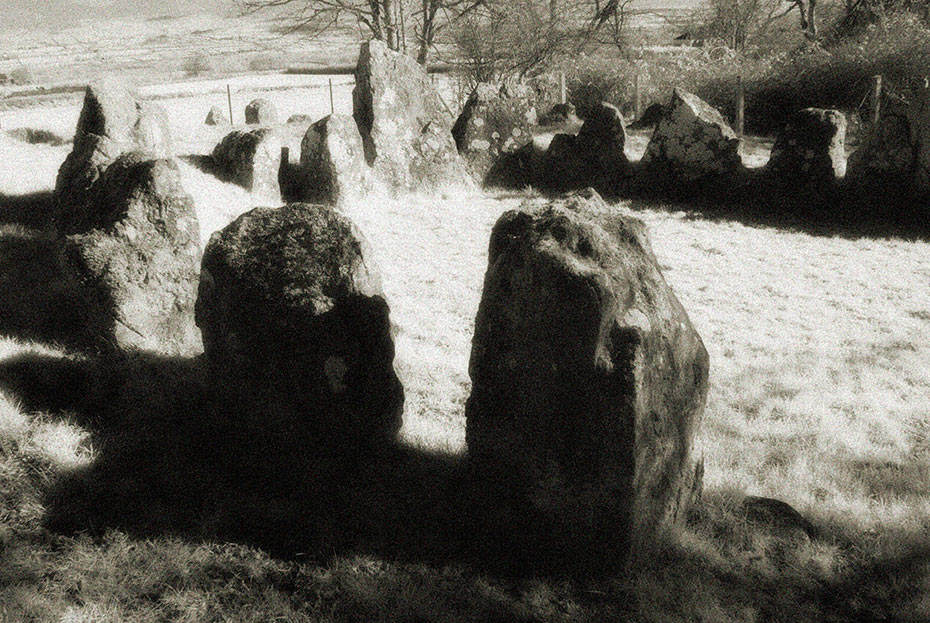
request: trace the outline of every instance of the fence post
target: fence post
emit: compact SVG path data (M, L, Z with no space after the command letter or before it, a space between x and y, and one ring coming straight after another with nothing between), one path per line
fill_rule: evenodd
M736 131L740 139L742 139L744 134L744 121L745 99L744 86L742 77L740 74L738 77L736 105L736 116L735 120L736 124Z
M233 117L231 101L231 93L230 86L227 82L227 94L228 102L229 116L229 120L231 127L233 124Z
M635 73L634 88L634 119L638 120L641 116L642 112L641 83L641 76L639 72Z
M333 91L332 78L329 78L328 83L329 81L329 93L331 108L331 114L334 114L334 104Z
M565 75L564 71L560 71L560 103L565 105L566 101L566 86Z
M871 123L874 125L878 123L880 115L880 103L882 87L882 75L876 75L872 77L871 102Z

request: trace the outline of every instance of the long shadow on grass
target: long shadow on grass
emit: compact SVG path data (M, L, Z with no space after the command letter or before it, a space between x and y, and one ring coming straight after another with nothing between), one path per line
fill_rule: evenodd
M789 195L762 188L753 196L745 195L721 199L701 194L691 197L684 197L678 194L650 197L639 197L630 201L630 207L674 212L683 211L689 214L689 218L716 221L733 221L752 227L769 227L819 236L851 238L899 238L907 240L930 240L930 207L901 198L874 196L858 196L850 192L836 192L826 197L810 198Z
M61 242L54 234L17 225L0 225L0 335L47 343L51 342L82 349L95 344L94 325L104 320L92 315L85 304L79 285L64 275L61 260Z
M0 193L0 225L20 225L33 228L44 228L49 224L54 213L55 206L54 193L47 191L19 195L9 195Z
M595 588L576 591L571 598L594 611L625 612L643 607L687 619L694 612L711 606L758 614L758 620L891 621L904 603L918 603L922 584L930 572L930 542L922 532L895 536L912 544L869 560L863 534L846 526L818 520L813 544L780 534L777 528L754 524L733 504L720 503L720 492L710 490L688 520L692 536L676 544L659 545L631 575L620 575L620 565L608 564L613 581L555 569L534 541L536 528L496 514L494 507L480 507L463 458L400 445L368 452L350 467L334 464L329 455L290 430L260 424L233 405L225 404L211 392L200 360L133 355L114 360L63 361L54 357L24 356L0 363L0 387L34 409L66 411L92 431L97 458L88 468L62 476L52 487L46 499L48 527L59 532L100 534L113 527L142 538L173 535L192 540L234 541L256 546L284 559L318 561L357 554L394 562L461 567L498 577L574 578L576 586ZM848 558L833 572L818 572L816 547L836 547ZM496 537L484 528L491 522L500 528Z
M352 454L323 447L275 417L263 425L262 418L223 401L208 385L200 359L168 358L137 354L110 359L66 360L50 356L26 355L0 362L0 389L18 398L28 409L69 413L69 418L91 431L98 454L91 466L62 477L49 492L47 502L47 525L55 531L100 533L115 527L142 538L169 533L187 538L229 540L257 546L279 557L325 559L338 555L366 554L397 561L435 565L466 564L503 576L560 575L564 551L540 556L543 534L532 534L533 525L509 522L483 501L462 457L398 444Z

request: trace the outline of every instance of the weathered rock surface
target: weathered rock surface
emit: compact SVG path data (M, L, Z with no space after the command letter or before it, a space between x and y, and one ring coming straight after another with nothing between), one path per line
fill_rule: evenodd
M859 148L849 156L846 179L855 186L863 186L874 192L912 196L917 198L930 197L930 94L922 90L912 94L909 102L887 99L883 100L879 122L866 136Z
M767 167L768 172L781 182L793 185L831 185L846 174L845 138L847 124L845 115L837 110L809 108L799 111L790 117L785 127L775 141Z
M453 120L424 69L410 57L390 50L381 41L373 40L362 44L355 75L356 85L353 91L353 111L365 148L366 160L387 184L398 189L425 191L451 186L470 186L465 164L457 152L451 133Z
M229 123L229 121L226 117L223 110L220 106L214 106L210 108L204 123L207 125L224 125Z
M262 128L245 132L236 130L225 136L213 151L212 156L216 169L222 178L237 184L250 191L254 194L269 201L279 201L281 196L278 177L281 164L281 140L275 131L269 128Z
M452 134L459 152L465 158L473 175L481 182L485 182L488 171L499 161L502 155L513 153L532 139L532 128L536 122L536 111L528 94L521 92L515 95L502 91L494 85L481 83L470 96L452 129Z
M642 160L643 166L659 175L669 177L671 182L693 182L729 176L742 170L742 165L738 152L739 138L718 111L693 94L675 88L671 99L649 142Z
M294 434L307 434L317 442L350 450L355 447L388 442L394 438L401 424L404 391L393 369L394 346L390 331L389 309L382 293L379 276L369 257L368 245L351 222L330 207L311 204L290 204L281 208L255 208L212 236L204 254L195 316L203 335L205 355L213 374L222 386L251 405L273 405L295 414Z
M558 134L553 138L545 157L546 183L553 189L562 191L593 187L600 192L615 194L620 183L630 172L630 164L624 152L626 135L622 116L619 110L609 103L603 102L593 108L577 136Z
M313 123L313 116L306 114L295 114L290 116L287 120L287 124L308 123Z
M619 208L608 208L593 191L588 191L539 207L506 212L493 227L489 247L489 263L477 317L469 370L473 389L466 406L466 437L470 460L486 481L500 488L502 503L545 518L562 531L626 549L650 538L657 529L678 519L701 484L702 458L693 446L708 391L708 354L687 315L662 276L641 221Z
M577 117L575 106L570 103L560 103L552 106L546 114L539 118L539 125L544 126L569 125L579 125L583 122Z
M300 160L302 174L303 196L305 200L320 201L333 204L364 196L372 187L368 167L365 161L363 144L354 119L349 116L335 114L323 118L309 127L302 141Z
M278 121L278 116L276 108L272 102L263 98L259 98L252 101L246 106L244 115L246 124L255 125L275 125Z
M160 158L169 158L174 155L167 116L163 108L155 104L140 101L125 84L114 78L105 78L86 87L83 106L75 132L73 149L59 169L55 190L59 205L60 216L67 220L71 212L83 210L91 187L107 167L122 154L129 151L144 151Z
M491 168L485 176L485 185L506 188L524 188L530 186L542 187L546 152L550 141L545 141L543 137L535 137L516 151L503 155Z
M640 117L628 126L631 129L642 129L655 126L660 122L664 115L664 107L658 103L651 103L645 110Z
M83 218L69 221L69 230L74 233L65 239L64 268L84 287L93 315L87 322L100 326L100 337L103 342L121 349L138 349L166 354L193 354L199 350L200 338L193 317L199 267L199 224L192 198L183 190L176 162L137 152L128 152L111 164L94 186Z

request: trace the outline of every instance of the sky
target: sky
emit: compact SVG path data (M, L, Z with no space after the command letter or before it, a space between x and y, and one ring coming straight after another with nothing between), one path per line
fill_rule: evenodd
M33 28L41 26L66 26L70 23L76 23L83 19L89 19L107 16L111 17L173 15L210 12L224 12L234 5L232 0L0 0L0 29L18 28L20 27Z

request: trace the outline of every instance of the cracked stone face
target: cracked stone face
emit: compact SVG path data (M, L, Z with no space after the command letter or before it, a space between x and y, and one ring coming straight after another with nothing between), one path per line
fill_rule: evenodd
M742 164L738 154L739 138L718 111L695 95L676 89L662 119L656 127L642 160L644 166L659 168L684 181L695 181L705 177L726 175L738 171Z

